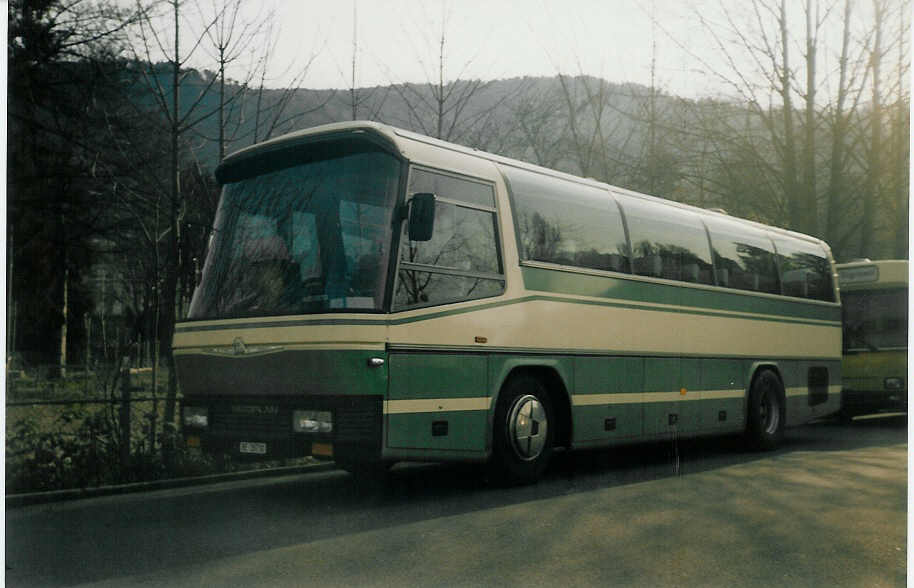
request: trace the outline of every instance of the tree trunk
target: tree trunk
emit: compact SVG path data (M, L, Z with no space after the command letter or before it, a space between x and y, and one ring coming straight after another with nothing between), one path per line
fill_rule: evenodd
M851 9L851 0L845 0L841 56L839 62L839 79L836 104L832 126L832 141L829 165L829 181L825 214L825 240L832 245L838 242L840 227L842 200L846 193L845 181L845 161L848 120L844 110L848 94L847 80L848 76L848 55L850 43Z
M876 256L873 245L873 238L875 230L875 212L880 194L880 183L882 148L882 109L880 93L880 75L882 35L884 16L884 7L881 0L874 0L875 21L874 42L870 63L872 79L872 100L870 124L870 145L865 185L863 196L863 208L859 257Z
M176 381L171 344L174 331L178 277L180 260L179 251L179 226L178 219L181 195L179 168L180 129L180 95L179 91L181 62L179 41L180 35L179 3L174 1L174 25L175 29L174 54L172 73L172 107L170 191L170 199L168 213L169 225L165 264L165 274L161 292L161 309L159 332L159 346L161 355L168 373L168 380L163 427L167 428L165 440L170 435L174 422L176 406Z
M805 126L805 143L803 149L803 188L804 202L802 207L805 212L803 222L804 230L813 235L818 234L818 214L815 155L816 151L816 112L815 108L816 86L815 78L816 64L816 31L813 25L813 14L814 4L813 0L807 0L806 13L806 24L807 28L806 43L806 69Z
M788 206L789 221L792 228L802 232L807 232L806 221L807 213L805 199L799 194L796 165L796 150L793 117L793 112L788 52L789 48L786 9L786 0L782 0L780 4L779 23L781 41L782 61L778 91L782 99L782 116L784 139L782 182Z
M60 329L60 337L59 374L61 378L66 377L67 348L68 296L69 270L66 266L66 256L64 256L64 269L63 284L62 307L62 323Z

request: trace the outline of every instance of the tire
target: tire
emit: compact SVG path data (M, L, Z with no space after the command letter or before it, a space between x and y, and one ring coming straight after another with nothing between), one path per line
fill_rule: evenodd
M783 438L786 419L785 395L782 383L779 378L772 370L764 369L757 373L750 388L748 399L746 438L749 447L756 450L770 450L778 447Z
M550 397L546 389L540 381L531 375L524 374L510 379L503 389L496 406L493 441L493 452L490 468L493 475L498 481L510 484L528 484L537 481L548 465L553 449L555 429L554 414Z

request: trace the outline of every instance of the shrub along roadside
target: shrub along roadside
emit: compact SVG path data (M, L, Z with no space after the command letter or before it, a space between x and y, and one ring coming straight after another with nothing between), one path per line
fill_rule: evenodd
M134 483L153 482L228 473L238 473L292 466L310 466L318 463L311 457L265 462L234 462L228 457L217 459L194 448L188 448L179 440L172 452L170 463L164 461L161 443L151 448L149 442L148 421L133 431L129 461L126 467L122 466L117 422L111 418L111 408L69 406L52 419L30 415L8 422L6 453L6 496L30 493L93 488Z
M141 432L132 436L128 463L121 464L120 435L116 423L104 409L75 406L62 410L49 427L39 425L39 418L23 417L8 425L6 448L6 494L80 488L210 474L223 470L211 458L195 450L188 450L178 444L169 468L165 465L160 447L151 448L146 435Z

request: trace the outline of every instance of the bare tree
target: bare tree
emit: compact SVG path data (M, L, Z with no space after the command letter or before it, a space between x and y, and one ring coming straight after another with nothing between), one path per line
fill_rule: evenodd
M562 115L562 97L550 80L534 80L527 81L525 88L509 106L510 120L515 128L514 141L511 149L518 157L546 167L554 168L559 167L559 162L562 157L561 147L566 138L566 128Z
M842 40L838 65L839 71L836 101L831 113L831 149L829 165L829 178L825 209L824 236L828 242L834 242L838 235L838 219L836 214L845 191L845 177L844 172L846 152L846 139L849 120L845 110L849 92L848 86L851 14L852 4L850 0L845 0L842 23Z
M204 33L209 43L210 61L216 63L218 80L218 136L216 140L218 147L218 157L220 161L225 157L226 145L232 138L226 136L227 119L232 115L238 98L249 84L254 74L254 69L249 70L247 79L235 83L230 97L226 95L227 68L243 56L250 45L255 43L266 23L272 19L272 14L254 21L241 20L242 0L212 0L210 8L211 12L206 18L212 20L212 26L205 28Z
M358 0L352 0L353 6L353 12L352 51L348 93L349 105L351 113L351 120L367 119L371 120L378 119L391 90L391 86L366 88L360 87L359 82L358 70L360 51L358 30Z
M336 92L330 92L322 99L306 107L295 102L299 95L299 91L319 53L316 49L308 54L303 63L295 61L286 64L280 72L274 72L275 51L279 38L279 28L271 18L262 33L262 50L259 54L253 71L256 72L257 82L243 91L243 99L246 105L253 101L253 130L251 135L239 135L238 139L244 139L254 143L267 140L276 134L293 130L300 120L313 113L322 111L334 96ZM271 90L268 85L281 78L290 80L279 89ZM251 117L250 113L243 116ZM247 108L241 108L245 113Z
M888 186L891 196L891 218L894 222L895 240L891 255L896 258L907 258L909 253L909 229L908 225L910 186L910 88L905 81L910 79L910 60L911 48L910 11L903 6L899 12L897 37L897 57L895 77L896 88L889 145L891 145L890 172L888 176Z
M430 136L453 142L466 143L466 138L474 128L487 118L488 114L506 100L507 96L496 99L494 104L481 104L481 98L493 82L476 79L464 79L463 75L472 63L472 59L466 61L452 80L448 71L449 62L447 52L448 15L447 8L443 3L439 33L434 42L437 58L434 67L426 70L427 83L415 84L405 82L393 84L393 88L406 106L407 118L402 124Z
M870 102L866 111L860 113L861 120L865 122L862 143L865 155L862 159L864 178L862 189L863 202L862 225L858 255L873 257L906 254L907 216L907 197L909 177L909 151L907 139L909 126L909 18L909 6L907 2L894 2L890 0L873 0L874 21L868 55ZM897 51L898 58L894 68L890 56ZM883 242L882 235L891 235L891 242Z
M68 340L80 327L70 322L78 272L87 266L91 240L104 233L104 224L90 204L105 181L92 165L99 151L95 103L105 102L113 73L118 70L114 58L122 48L126 30L136 18L129 10L105 1L85 0L49 0L42 2L11 1L8 14L8 188L10 216L7 263L8 293L8 351L15 349L22 335L63 369L75 348ZM50 331L59 334L56 339L47 335Z
M169 373L163 425L170 428L174 423L177 385L171 343L178 310L179 279L180 273L183 218L186 210L180 183L181 157L188 132L203 121L215 115L220 109L206 106L205 98L211 93L219 78L211 75L192 90L197 94L187 103L182 103L182 94L191 94L189 86L184 83L188 75L188 65L217 22L216 17L200 23L196 31L189 25L192 40L188 51L183 50L181 42L186 32L181 26L188 23L183 10L188 3L184 0L165 0L163 4L139 7L143 15L138 28L138 61L154 64L160 57L164 59L165 68L158 68L152 65L145 71L144 79L167 129L170 161L167 187L157 193L155 210L158 217L162 195L166 196L165 205L161 207L165 221L163 230L156 229L154 238L156 257L161 243L164 248L160 289L155 290L158 296L156 327L158 342L153 381L155 386L158 358L162 358ZM166 10L159 12L159 6L164 6Z
M873 44L870 54L871 85L872 89L870 111L870 135L868 155L866 165L867 169L864 187L863 209L861 222L862 226L859 253L861 257L867 255L871 249L875 225L874 213L881 190L881 160L883 115L882 98L880 91L883 44L882 40L886 14L886 2L882 0L873 0L874 18Z

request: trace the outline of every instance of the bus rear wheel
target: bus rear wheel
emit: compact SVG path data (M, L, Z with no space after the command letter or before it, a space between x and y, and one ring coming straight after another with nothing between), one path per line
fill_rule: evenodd
M748 444L752 449L761 450L770 450L776 448L780 443L783 437L786 418L785 396L783 387L779 378L772 370L764 369L759 371L753 381L749 391L746 436Z
M533 483L540 477L547 466L552 453L554 440L554 415L550 398L546 389L540 381L531 375L525 374L511 378L500 395L495 414L495 432L493 440L493 458L490 465L495 478L505 483L518 484Z

